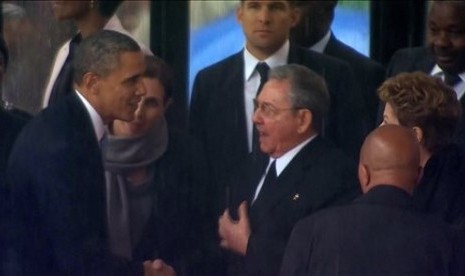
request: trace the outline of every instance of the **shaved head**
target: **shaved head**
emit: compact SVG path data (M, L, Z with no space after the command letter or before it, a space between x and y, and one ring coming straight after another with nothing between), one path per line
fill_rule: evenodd
M412 129L396 125L386 125L378 128L371 132L365 140L360 153L359 176L362 189L365 192L377 185L391 185L399 187L411 193L417 181L419 174L419 144Z

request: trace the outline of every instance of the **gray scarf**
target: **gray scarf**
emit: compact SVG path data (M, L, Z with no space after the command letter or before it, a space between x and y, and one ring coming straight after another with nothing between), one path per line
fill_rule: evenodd
M102 155L104 160L106 183L106 204L109 244L111 252L117 256L124 257L128 259L132 259L132 250L130 216L130 203L128 197L127 186L131 184L126 180L126 173L132 169L147 166L160 158L166 151L168 144L168 132L166 120L163 117L146 135L132 138L123 138L112 135L108 135ZM142 229L134 229L137 233ZM148 220L148 215L144 219Z
M112 173L121 173L131 169L145 166L153 162L162 156L167 149L168 141L168 135L167 124L164 116L146 135L128 138L124 138L112 135L108 135L103 154L105 169Z

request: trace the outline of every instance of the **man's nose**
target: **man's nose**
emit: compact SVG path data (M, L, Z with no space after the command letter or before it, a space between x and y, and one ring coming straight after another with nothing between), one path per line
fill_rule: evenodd
M440 31L435 38L434 42L436 46L443 47L447 47L451 45L451 42L449 34L448 35L446 31Z
M268 8L264 7L263 9L262 7L258 13L257 17L259 21L265 24L268 24L270 21L270 10L269 12Z

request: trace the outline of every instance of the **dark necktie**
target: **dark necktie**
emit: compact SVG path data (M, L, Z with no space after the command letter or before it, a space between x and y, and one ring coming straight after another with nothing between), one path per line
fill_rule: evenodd
M268 80L268 74L270 67L264 62L259 62L256 67L256 69L258 72L260 76L260 82L259 86L257 90L256 97L258 97L258 96L267 80ZM259 152L260 151L259 146L258 135L259 137L257 130L255 126L253 126L252 141L252 152L255 154Z
M268 198L272 193L274 189L274 184L275 186L277 178L276 165L276 160L274 160L271 164L265 177L263 184L259 193L256 200L260 199L261 200Z
M54 83L49 100L48 105L52 105L59 101L67 95L73 91L73 69L72 65L76 49L80 42L81 42L82 38L80 34L78 34L70 41L68 57L67 57L59 74L57 78Z
M458 74L452 74L444 72L444 83L451 87L453 87L461 81L461 79Z
M258 72L260 76L260 82L256 95L258 96L267 80L268 80L268 74L270 67L264 62L259 62L256 67L256 69Z

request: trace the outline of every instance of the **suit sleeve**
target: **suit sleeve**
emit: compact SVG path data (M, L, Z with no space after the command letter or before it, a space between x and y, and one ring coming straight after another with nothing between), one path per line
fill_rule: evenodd
M95 184L95 182L85 183L83 175L87 173L72 168L77 168L76 159L70 156L69 144L63 143L42 149L30 150L35 147L40 147L41 141L29 142L31 136L23 135L19 146L13 150L12 157L9 164L8 175L12 184L13 213L15 217L15 227L17 231L15 240L19 255L21 266L28 275L44 274L71 275L101 275L118 273L118 275L142 275L143 269L142 264L134 263L110 255L104 243L103 233L88 229L101 229L101 224L105 222L94 218L102 216L99 212L84 214L76 203L83 200L87 200L99 204L92 195L80 193L80 187L90 184ZM51 261L52 265L47 263Z

